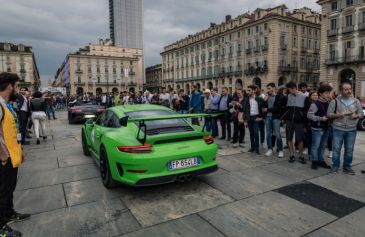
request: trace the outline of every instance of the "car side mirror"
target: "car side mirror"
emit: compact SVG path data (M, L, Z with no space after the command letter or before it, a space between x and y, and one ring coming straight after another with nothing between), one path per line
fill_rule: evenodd
M122 127L127 127L128 120L128 116L126 116L121 118L120 118L119 122Z

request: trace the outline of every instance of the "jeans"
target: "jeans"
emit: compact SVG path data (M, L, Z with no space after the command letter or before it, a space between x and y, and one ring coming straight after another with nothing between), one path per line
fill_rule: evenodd
M211 132L212 126L212 118L210 117L205 117L204 120L205 130L209 132Z
M52 113L53 119L55 119L55 111L53 105L47 105L47 113L48 119L51 119L50 115L51 116Z
M192 124L194 125L196 125L200 126L199 119L200 118L192 118ZM199 114L202 112L200 111L195 111L190 114Z
M11 159L9 158L7 163L3 166L4 165L0 165L0 228L2 227L6 224L7 220L6 218L12 214L13 214L14 210L13 198L13 194L16 187L17 181L18 168L13 168L12 166Z
M212 131L212 135L213 137L217 137L218 135L218 128L217 117L212 117L211 126ZM214 110L211 112L214 114L218 113L218 111Z
M283 151L283 144L281 135L280 130L280 119L274 119L270 116L268 116L265 121L266 129L266 137L268 149L271 150L273 149L273 143L272 145L273 138L272 140L272 136L273 134L276 138L277 147L279 151Z
M344 157L343 168L350 168L353 158L353 151L356 138L357 132L356 130L352 131L343 131L333 128L333 156L332 160L333 164L333 167L338 168L340 167L340 159L342 144L344 144Z
M260 142L262 145L265 141L265 121L259 121L258 123L259 127L260 141Z
M249 132L250 130L250 135L251 149L255 151L259 151L259 123L255 120L259 117L257 116L250 116L250 118L248 122Z
M242 144L244 141L245 132L245 128L244 123L241 123L239 122L237 117L234 117L233 120L234 129L233 130L233 142L234 144L238 142L238 143Z
M221 126L222 130L222 137L225 138L226 138L226 133L228 133L228 138L231 138L231 113L227 110L225 111L221 111L219 112L223 113L220 119Z
M310 153L311 155L311 160L314 161L323 161L324 159L324 154L326 146L328 139L328 134L329 136L328 130L320 130L312 129L312 141Z

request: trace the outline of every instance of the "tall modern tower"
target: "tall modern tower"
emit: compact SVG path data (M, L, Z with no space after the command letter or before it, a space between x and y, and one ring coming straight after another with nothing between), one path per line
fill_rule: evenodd
M109 0L110 24L110 36L114 43L116 47L130 48L134 48L143 49L143 0Z

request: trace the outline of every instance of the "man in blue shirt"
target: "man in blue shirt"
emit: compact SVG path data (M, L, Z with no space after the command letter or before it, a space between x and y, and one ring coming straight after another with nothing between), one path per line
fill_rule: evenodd
M220 140L222 140L226 139L226 135L228 135L227 140L230 141L231 139L231 114L229 110L229 105L232 101L232 97L228 92L228 88L223 86L221 96L219 102L218 109L220 113L222 113L220 120L221 125L222 129L222 135L220 138Z
M192 91L192 92L189 103L189 113L201 113L202 111L202 100L201 95L197 90L197 89L196 85L192 85L191 89ZM199 119L192 119L192 123L196 125L199 125Z

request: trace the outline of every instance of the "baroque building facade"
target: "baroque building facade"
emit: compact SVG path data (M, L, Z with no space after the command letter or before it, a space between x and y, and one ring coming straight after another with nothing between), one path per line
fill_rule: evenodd
M323 16L321 37L322 35L321 48L321 81L326 81L334 85L336 91L341 81L348 80L353 84L354 94L359 97L365 98L365 0L321 0L317 2L322 6L322 14Z
M20 78L20 87L26 87L34 91L39 89L40 85L41 85L39 72L37 66L35 57L31 46L26 46L21 44L17 45L10 43L0 43L0 72L10 72L17 73Z
M111 40L99 40L98 44L91 44L73 53L68 54L56 74L52 86L57 87L66 87L67 94L71 95L76 94L81 95L88 94L99 95L112 92L117 93L121 91L137 91L143 89L142 49L137 49L114 47Z
M162 86L176 90L183 89L190 93L191 84L195 84L201 89L217 87L217 88L228 87L230 92L239 87L245 87L251 84L255 84L263 88L271 82L281 85L289 81L304 82L315 88L319 80L319 55L321 38L320 29L321 16L308 8L297 9L290 12L284 4L274 8L262 9L256 9L252 14L246 13L234 18L228 15L222 24L211 23L209 28L164 47L162 54Z

